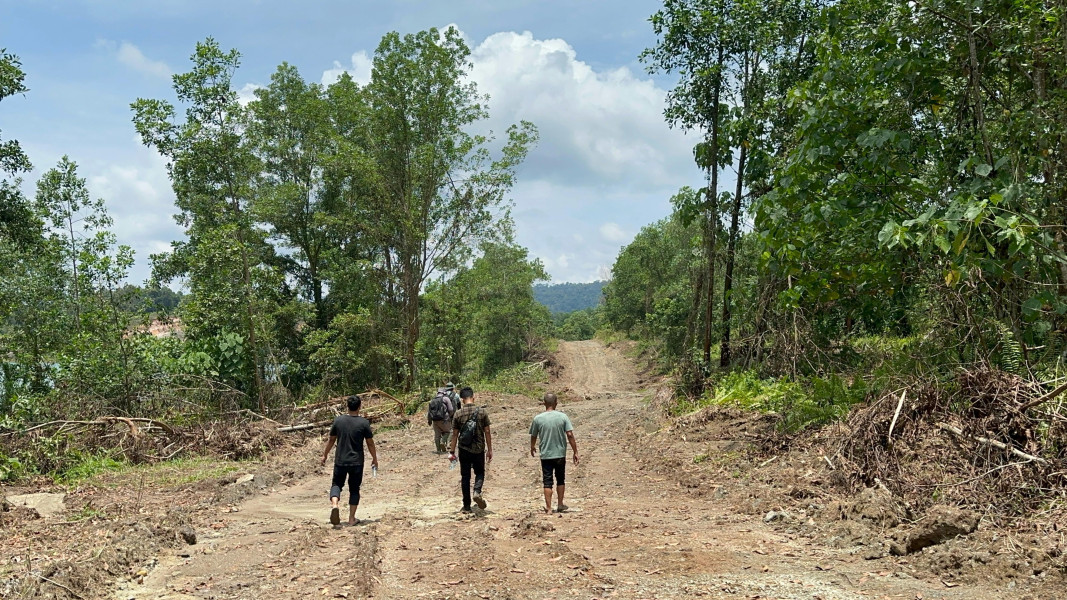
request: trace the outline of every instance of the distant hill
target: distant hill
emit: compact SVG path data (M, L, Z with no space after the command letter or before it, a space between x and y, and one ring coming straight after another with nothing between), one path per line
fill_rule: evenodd
M567 313L597 306L601 301L603 288L607 282L602 280L590 283L535 284L533 290L535 299L546 306L554 314Z

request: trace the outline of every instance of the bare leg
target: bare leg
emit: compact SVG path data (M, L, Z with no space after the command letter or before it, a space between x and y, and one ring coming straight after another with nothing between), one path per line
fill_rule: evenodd
M551 513L551 506L552 488L544 488L545 508L545 513Z
M355 515L358 507L358 505L349 505L349 514L348 525L355 525L357 522Z
M566 508L564 504L565 484L558 484L556 487L557 499L558 505L557 505L559 512L563 512Z

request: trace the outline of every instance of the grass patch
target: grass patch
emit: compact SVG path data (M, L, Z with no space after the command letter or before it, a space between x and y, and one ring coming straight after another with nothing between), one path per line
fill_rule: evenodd
M735 371L726 374L718 381L713 391L693 400L684 399L678 402L671 412L676 415L689 413L711 405L728 406L767 413L775 413L782 416L782 426L785 430L793 432L837 420L846 415L851 405L866 398L868 390L862 378L857 378L851 383L836 374L825 378L811 377L797 382L786 378L760 378L755 371Z
M53 474L53 479L57 484L70 486L92 478L103 473L120 472L125 469L129 468L129 464L123 460L117 459L106 453L96 455L92 454L77 452L75 456L70 456L68 460L70 466Z
M210 479L216 479L242 469L244 463L227 461L206 457L192 457L179 459L148 465L129 465L120 470L98 473L87 480L88 483L111 488L126 487L143 484L147 486L173 486L184 485Z
M603 328L596 331L593 339L601 341L604 345L608 345L628 339L625 333L611 329Z

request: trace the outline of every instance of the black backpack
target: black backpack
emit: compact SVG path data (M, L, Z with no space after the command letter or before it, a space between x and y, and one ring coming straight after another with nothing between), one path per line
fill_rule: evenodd
M458 444L460 447L469 449L472 448L477 440L478 422L478 410L476 407L474 412L467 420L464 424L459 433Z
M433 421L445 421L448 417L448 412L443 394L439 393L430 401L428 410L429 418Z

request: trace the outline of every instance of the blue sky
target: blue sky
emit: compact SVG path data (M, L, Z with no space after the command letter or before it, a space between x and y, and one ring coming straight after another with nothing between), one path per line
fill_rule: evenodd
M542 139L520 171L513 193L517 240L543 261L554 282L593 280L606 277L617 253L644 226L669 214L669 198L682 185L700 186L702 179L690 156L695 137L669 128L662 119L663 100L671 79L648 76L636 57L655 41L647 20L660 4L650 0L490 1L299 2L239 0L52 0L0 0L0 46L21 57L30 93L0 102L0 128L4 139L19 139L37 170L27 178L27 192L32 194L34 180L66 154L78 163L93 195L105 199L120 241L134 247L138 259L130 278L137 283L149 276L148 254L166 249L183 234L173 220L173 198L162 160L139 142L131 124L129 104L138 97L171 98L170 74L185 71L196 42L210 36L242 53L242 66L234 81L250 95L284 60L298 67L307 80L331 82L344 69L360 80L369 77L369 59L383 34L394 30L403 33L456 24L472 47L472 78L489 97L490 121L483 126L499 132L522 118L536 123Z

